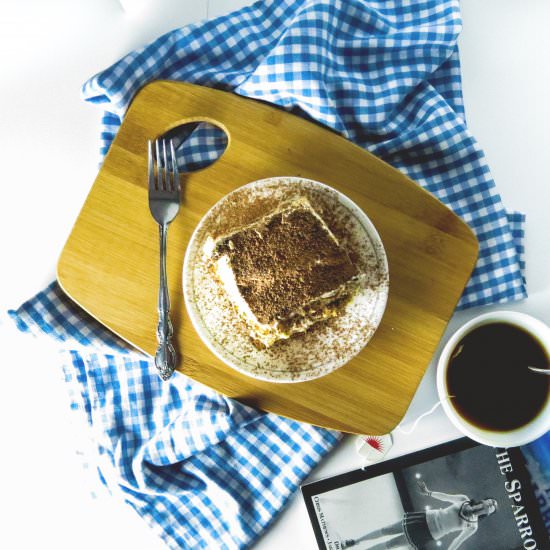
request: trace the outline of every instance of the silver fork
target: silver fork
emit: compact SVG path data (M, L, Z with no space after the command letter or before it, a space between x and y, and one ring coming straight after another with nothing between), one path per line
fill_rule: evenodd
M170 304L166 273L166 247L168 226L176 216L180 207L181 190L175 152L172 141L169 142L169 151L167 151L167 140L155 140L154 144L148 140L149 207L153 217L159 226L160 244L160 282L158 298L158 310L159 320L157 330L158 347L155 356L155 364L163 381L169 379L175 370L177 359L176 353L172 343L173 328L169 316Z

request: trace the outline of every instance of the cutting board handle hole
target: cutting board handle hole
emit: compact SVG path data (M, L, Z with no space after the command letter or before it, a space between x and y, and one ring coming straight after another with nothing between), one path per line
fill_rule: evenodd
M204 169L210 166L222 156L228 145L228 135L221 127L216 125L211 122L203 120L196 120L181 124L171 129L162 136L162 138L173 140L176 149L178 161L178 167L181 172L188 173Z

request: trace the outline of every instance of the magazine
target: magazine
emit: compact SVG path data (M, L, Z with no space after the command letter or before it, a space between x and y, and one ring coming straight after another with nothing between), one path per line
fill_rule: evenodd
M550 434L532 446L506 449L488 447L465 438L339 475L302 485L302 493L320 550L339 550L351 548L358 550L406 549L439 550L550 550L550 481Z

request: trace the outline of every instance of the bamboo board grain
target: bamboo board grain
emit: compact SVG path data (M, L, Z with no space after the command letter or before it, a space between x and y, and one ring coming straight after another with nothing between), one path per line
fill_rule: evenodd
M172 303L175 342L180 358L179 371L224 394L264 410L327 427L353 433L385 434L394 428L403 417L475 264L478 248L476 237L462 220L423 189L395 169L331 131L269 105L226 92L184 83L160 81L145 86L135 97L86 200L58 261L58 281L66 293L99 321L140 350L153 355L156 348L158 269L158 231L147 207L147 141L185 122L206 120L221 127L229 136L228 146L222 157L210 167L184 176L182 182L185 190L179 215L169 228L167 270ZM346 194L366 212L378 230L388 254L390 278L389 300L383 320L371 342L355 359L332 374L316 380L293 384L270 383L249 378L226 366L207 349L193 329L184 306L181 277L184 253L194 228L209 208L227 193L245 183L273 176L300 176L323 182Z

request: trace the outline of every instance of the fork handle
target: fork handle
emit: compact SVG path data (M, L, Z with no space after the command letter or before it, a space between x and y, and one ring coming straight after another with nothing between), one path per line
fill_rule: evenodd
M158 298L158 308L159 320L157 328L157 339L159 344L155 356L155 363L160 375L163 380L168 380L175 370L177 357L175 350L171 342L173 330L169 315L170 309L170 301L167 283L166 268L166 248L168 224L159 224L160 248L160 282Z

